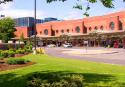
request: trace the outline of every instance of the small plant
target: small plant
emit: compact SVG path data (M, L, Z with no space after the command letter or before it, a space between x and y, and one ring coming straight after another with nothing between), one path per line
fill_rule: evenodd
M25 52L25 50L23 49L18 49L17 51L16 49L16 54L24 54Z
M0 60L2 60L4 58L1 54L2 50L0 50Z
M8 57L14 57L15 53L14 51L10 50L8 50Z
M84 80L82 75L73 74L71 75L72 74L65 75L51 74L42 74L38 73L34 75L33 74L30 78L29 76L29 81L27 83L27 87L84 87L83 80Z
M4 59L4 57L0 55L0 60Z
M24 64L31 61L20 58L16 59L12 58L10 59L5 63L12 65L17 64Z
M1 56L3 56L5 58L9 57L8 56L8 51L6 50L1 52Z

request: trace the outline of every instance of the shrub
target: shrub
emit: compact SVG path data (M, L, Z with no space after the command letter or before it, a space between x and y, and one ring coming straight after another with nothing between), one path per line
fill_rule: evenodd
M9 57L8 56L8 51L6 50L1 52L1 56L3 56L5 58Z
M30 61L28 60L27 60L20 58L17 59L15 58L16 59L12 58L8 60L7 61L6 63L11 65L18 64L24 64Z
M38 54L45 54L45 50L42 48L37 48L36 50Z
M0 54L3 58L12 57L14 57L15 52L13 51L15 50L11 49L9 50L1 51Z
M24 48L25 52L30 53L32 52L32 50Z
M31 45L25 45L24 49L25 48L31 50L32 50L33 46Z
M8 50L8 57L14 57L15 53L14 51Z
M2 51L3 50L0 50L0 55Z
M32 45L25 45L24 50L25 48L25 51L29 53L32 52Z
M65 75L51 74L45 74L41 75L40 73L33 75L27 79L29 79L29 81L27 83L27 87L84 87L83 80L84 80L82 75L72 74L73 75L68 74L70 75Z
M2 60L4 58L1 54L0 56L0 60Z
M24 54L25 52L25 50L23 49L18 49L17 51L16 49L16 54Z
M0 60L4 58L1 53L2 51L1 49L0 51Z

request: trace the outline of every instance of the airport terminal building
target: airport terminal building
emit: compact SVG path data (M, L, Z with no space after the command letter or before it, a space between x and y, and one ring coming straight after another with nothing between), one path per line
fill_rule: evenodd
M103 45L107 43L106 41L111 42L113 43L111 44L118 43L125 43L124 36L125 38L125 11L121 11L119 12L113 13L101 16L90 17L76 20L72 20L54 21L46 22L42 23L38 23L36 26L37 38L38 43L42 42L41 41L46 45L52 43L56 44L57 43L64 43L65 41L70 42L74 45L82 46L83 45L83 41L87 40L89 41L89 45L92 46ZM24 34L25 38L32 38L33 34L34 34L33 31L34 31L33 27L27 26L18 26L16 27L17 31L15 33L17 39L20 35L22 33Z

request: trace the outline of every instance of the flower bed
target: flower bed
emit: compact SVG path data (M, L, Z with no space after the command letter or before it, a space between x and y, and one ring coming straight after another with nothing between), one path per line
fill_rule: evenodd
M0 71L8 70L12 69L16 69L16 68L28 66L34 64L35 64L35 63L25 59L21 58L5 58L2 60L0 60Z
M29 62L25 64L21 64L11 65L4 63L5 64L0 64L0 71L2 71L14 69L27 66L35 64L34 62Z
M17 57L21 57L32 52L32 46L30 45L27 46L27 44L24 48L14 49L12 48L8 50L0 50L0 59L4 58Z
M22 59L21 57L28 54L32 52L32 46L31 45L27 45L23 48L15 49L10 48L12 49L6 50L0 50L0 71L3 70L14 69L15 68L22 67L34 64L35 63L28 61L30 60Z

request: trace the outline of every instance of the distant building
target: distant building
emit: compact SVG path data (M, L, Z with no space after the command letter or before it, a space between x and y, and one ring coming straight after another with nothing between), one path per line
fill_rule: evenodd
M56 18L48 17L50 18L46 18L42 21L45 22L56 21L58 21L58 19Z
M36 26L37 38L37 42L43 41L45 44L54 43L61 43L63 44L65 42L64 39L68 42L68 39L66 38L70 38L70 42L74 45L72 46L84 46L83 41L89 40L89 45L92 46L100 45L101 46L106 46L109 41L113 43L110 44L113 44L123 43L125 47L125 11L121 11L119 12L113 13L101 16L90 17L81 19L73 20L67 20L59 21L55 18L45 18L43 22L45 22L46 23L37 24ZM25 27L21 27L20 26L16 27L17 31L15 33L16 37L19 37L23 32L25 37L25 38L33 35L34 33L34 28L32 27L33 28ZM28 22L29 24L22 25L25 26L30 26L30 23L32 26L32 20L31 22L29 18ZM94 37L92 33L96 33L95 32L102 36L98 36ZM100 37L102 39L99 41Z
M33 35L34 33L34 23L35 19L32 17L20 17L22 18L18 18L14 19L16 23L16 30L18 30L14 33L17 35L15 36L19 38L22 33L24 34L24 37L28 37ZM36 19L36 23L38 24L44 22L40 19Z
M19 27L23 26L27 27L25 26L29 27L33 27L34 23L34 19L35 20L33 17L20 17L22 18L18 18L14 19L16 23L16 26L18 27L21 26ZM42 20L40 19L36 19L36 24L37 23L42 23Z

